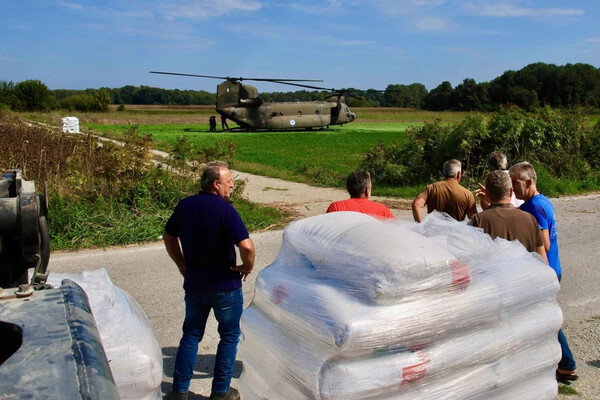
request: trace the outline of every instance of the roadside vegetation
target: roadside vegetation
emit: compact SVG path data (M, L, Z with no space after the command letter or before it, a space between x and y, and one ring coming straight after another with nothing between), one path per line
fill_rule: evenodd
M221 149L208 146L202 150L192 153L183 151L171 160L170 166L156 165L151 158L152 137L138 134L135 128L130 128L122 134L123 146L108 142L101 142L89 135L60 133L60 129L27 122L17 114L0 108L0 169L22 168L24 179L35 180L37 189L43 188L42 182L46 181L48 189L49 223L52 250L128 244L157 240L162 234L166 220L179 200L198 191L197 177L200 172L200 161L188 165L185 161L201 160L205 161L212 157L235 160L235 148L225 147L229 154L223 154ZM281 222L284 216L279 210L257 206L242 198L243 182L238 182L233 201L251 231L260 230Z
M435 112L401 109L355 109L359 118L357 122L323 131L267 132L209 132L208 119L214 108L192 109L147 107L118 111L114 109L106 113L76 113L83 132L116 139L127 143L122 147L107 142L99 143L93 136L58 134L61 114L56 112L15 114L5 109L2 113L2 140L7 146L0 147L0 168L23 168L27 180L48 181L53 249L101 246L156 240L162 233L164 222L179 199L197 191L196 178L203 162L218 159L228 162L237 170L320 186L343 187L347 174L358 167L372 171L375 180L374 195L413 198L427 184L441 178L441 166L446 159L459 158L465 167L465 184L473 191L486 174L485 159L490 152L497 149L504 151L512 163L526 160L534 163L539 175L539 187L548 196L571 195L600 190L600 131L599 114L586 109L540 109L535 112L525 112L513 106L494 113ZM281 212L252 205L238 196L234 202L252 231L283 225L287 219ZM154 165L149 155L152 147L172 154L168 167ZM28 126L24 121L37 121L39 125ZM172 173L177 168L186 172L180 175Z

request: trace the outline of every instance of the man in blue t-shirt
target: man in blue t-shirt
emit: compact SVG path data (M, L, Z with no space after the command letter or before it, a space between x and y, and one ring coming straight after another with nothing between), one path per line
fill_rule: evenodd
M255 256L254 245L243 222L234 207L227 202L234 185L231 172L224 163L209 163L203 173L201 180L202 191L179 202L165 227L164 242L168 253L177 266L184 280L186 310L182 336L176 357L173 376L173 390L168 394L167 399L187 399L188 392L199 344L203 337L208 316L212 308L218 324L220 339L215 359L214 374L210 399L236 400L240 398L237 390L230 387L240 334L240 320L243 309L242 282L253 269ZM236 254L234 246L238 246L242 263L236 266Z
M556 223L553 206L548 198L547 198L537 190L537 175L532 165L526 162L522 162L513 166L508 170L512 181L513 190L517 199L525 201L520 207L521 210L528 212L535 217L541 230L544 241L544 245L550 267L556 272L559 282L562 276L558 245ZM562 352L562 357L558 365L556 372L557 379L562 380L575 380L579 378L576 372L576 364L564 333L561 328L558 337Z

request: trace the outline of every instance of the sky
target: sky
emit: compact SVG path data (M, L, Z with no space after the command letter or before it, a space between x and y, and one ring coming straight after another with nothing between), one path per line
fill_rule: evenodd
M335 88L384 89L390 84L423 83L429 91L447 80L455 87L468 77L478 82L490 81L508 70L518 70L531 63L540 62L558 65L585 63L600 68L600 2L595 0L485 0L475 1L431 0L148 0L0 0L0 81L19 82L30 79L40 80L51 89L118 88L127 85L214 91L220 80L150 74L155 71L250 78L307 79L324 80L319 86ZM262 92L293 91L297 88L269 83L249 83Z

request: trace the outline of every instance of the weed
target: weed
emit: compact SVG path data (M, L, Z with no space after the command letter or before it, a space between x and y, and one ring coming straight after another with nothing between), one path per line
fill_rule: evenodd
M569 385L559 384L558 391L559 394L568 395L579 395L579 393L577 390L570 386Z
M182 170L175 174L171 170L153 164L150 159L153 142L151 135L138 132L138 125L130 125L120 135L124 145L107 142L100 143L93 136L80 134L62 134L60 130L25 122L19 115L0 108L0 139L4 145L0 147L0 169L15 168L21 169L26 180L48 181L49 226L52 249L72 249L84 247L117 245L157 240L163 231L165 223L178 201L198 191L197 172L186 163L181 163ZM245 183L237 181L234 201L240 204L239 211L249 230L253 231L277 224L285 217L277 210L254 205L241 198ZM211 147L202 153L203 160L208 161L217 156L233 159L235 155L235 145L220 143L214 151ZM179 155L186 151L182 143Z

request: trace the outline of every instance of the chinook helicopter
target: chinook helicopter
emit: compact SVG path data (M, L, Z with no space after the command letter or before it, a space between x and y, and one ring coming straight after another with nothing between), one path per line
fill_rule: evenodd
M338 90L304 84L299 82L323 82L319 80L291 79L257 78L238 78L191 74L153 71L149 73L171 75L221 79L225 80L217 86L217 98L216 111L224 118L234 121L239 127L230 130L257 131L303 130L320 129L327 129L332 125L342 125L356 120L356 114L351 112L346 102L346 94L344 90ZM321 101L263 102L259 96L256 87L242 83L243 80L269 82L319 90L328 90L332 92Z

